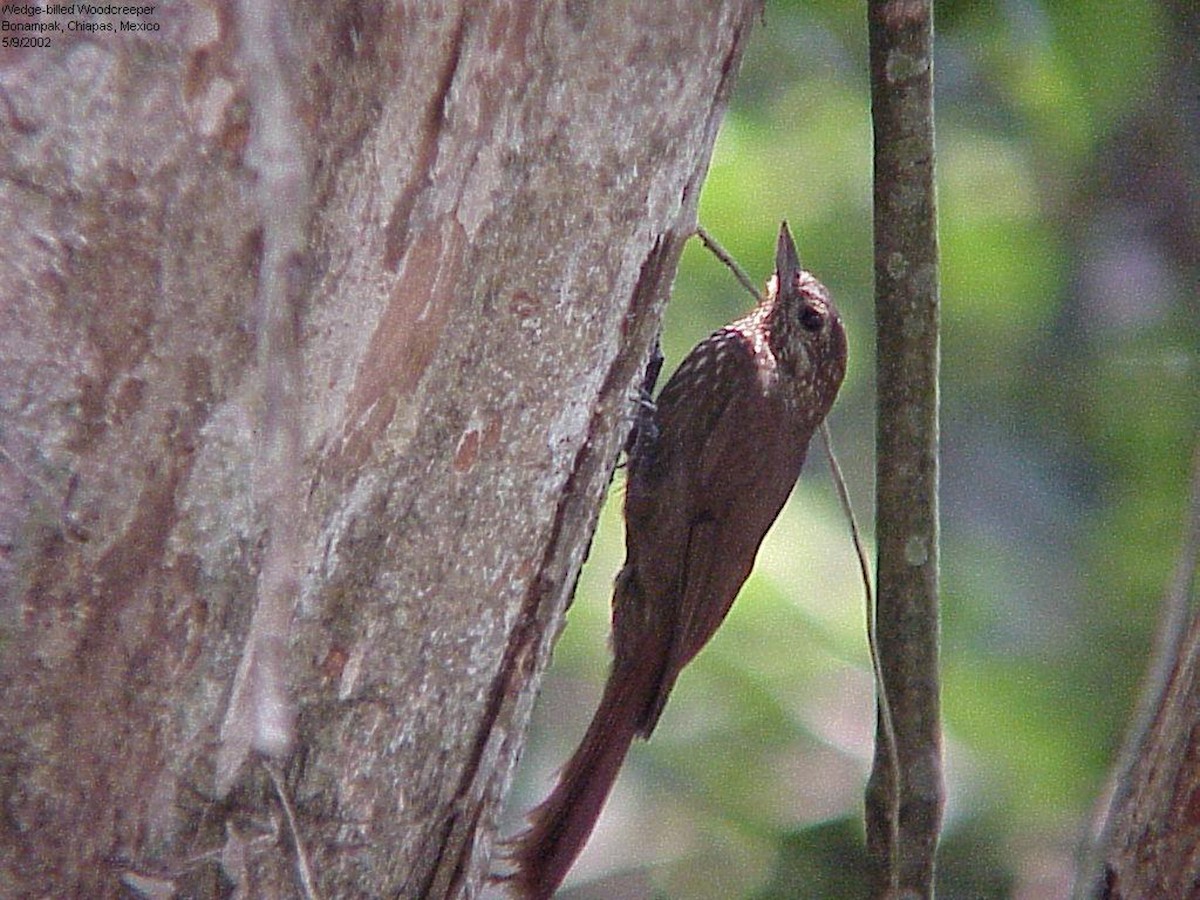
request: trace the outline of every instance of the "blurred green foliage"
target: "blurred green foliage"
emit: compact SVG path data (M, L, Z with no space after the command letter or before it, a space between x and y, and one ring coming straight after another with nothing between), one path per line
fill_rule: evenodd
M1163 83L1181 41L1156 1L1130 0L1119 7L1093 0L944 3L937 8L938 170L943 303L943 646L948 802L938 890L941 897L1065 896L1077 848L1131 713L1180 532L1189 460L1200 409L1196 258L1177 251L1188 228L1157 183L1172 174L1161 135L1190 130L1194 148L1200 124L1176 122ZM873 708L857 570L820 448L814 445L801 483L723 630L681 678L652 742L637 747L564 897L781 898L864 896L861 798L872 750ZM700 219L760 282L768 275L778 221L789 219L805 262L833 291L851 334L851 370L830 422L861 520L870 528L873 457L871 166L865 8L842 0L772 2L752 43L703 194ZM607 669L608 592L622 556L618 476L544 690L514 808L528 808L546 789L586 725ZM668 371L708 332L745 311L751 301L716 260L694 243L685 254L663 335Z

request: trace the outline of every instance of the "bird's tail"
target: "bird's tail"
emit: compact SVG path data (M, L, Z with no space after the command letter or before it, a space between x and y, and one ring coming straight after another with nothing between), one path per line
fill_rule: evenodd
M653 686L655 673L643 671L647 666L618 664L611 673L598 709L581 744L561 772L557 785L548 798L530 813L530 825L513 839L506 855L514 869L505 879L512 894L522 900L549 900L586 844L636 733L641 715Z

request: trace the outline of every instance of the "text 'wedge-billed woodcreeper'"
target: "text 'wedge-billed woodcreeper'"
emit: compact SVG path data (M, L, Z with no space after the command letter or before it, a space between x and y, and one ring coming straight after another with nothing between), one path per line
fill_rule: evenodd
M551 897L587 841L634 736L650 737L679 673L717 631L752 568L758 548L798 478L812 436L832 406L846 370L847 345L842 323L826 288L801 266L786 221L781 227L768 295L752 313L715 332L691 351L658 396L652 417L629 452L625 502L626 560L616 580L612 605L613 664L598 711L550 796L531 813L529 827L515 838L507 855L514 869L505 879L514 896L534 900Z

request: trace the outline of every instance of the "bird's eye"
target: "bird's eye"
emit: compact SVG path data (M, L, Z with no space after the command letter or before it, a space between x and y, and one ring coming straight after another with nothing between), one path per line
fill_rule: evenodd
M826 316L823 310L811 305L804 306L799 315L799 320L802 327L809 332L817 332L822 328L825 322Z

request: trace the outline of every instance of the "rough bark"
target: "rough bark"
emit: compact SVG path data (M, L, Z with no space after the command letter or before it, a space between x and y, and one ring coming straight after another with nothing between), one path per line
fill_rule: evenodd
M1098 833L1083 860L1076 896L1092 898L1194 897L1200 880L1200 862L1195 851L1200 841L1200 659L1200 618L1192 604L1200 555L1200 445L1194 455L1191 494L1179 557L1166 597L1163 624L1153 665L1149 670L1143 700L1118 763L1112 797L1098 825Z
M866 798L867 841L872 862L873 896L932 897L935 853L940 829L943 796L938 648L939 638L938 405L939 319L937 218L934 178L932 5L926 0L874 0L868 5L874 138L874 198L877 420L876 537L878 543L876 649L883 684L874 763Z
M291 896L301 888L293 840L263 754L279 760L310 866L325 896L471 896L486 870L491 831L522 741L530 705L582 561L631 409L632 387L654 336L756 3L512 3L165 5L155 15L155 36L63 36L50 49L0 52L0 218L6 277L0 283L0 581L2 642L0 876L6 894L106 897L132 891Z
M1200 882L1200 859L1195 851L1200 839L1200 618L1196 607L1197 571L1200 560L1200 448L1198 444L1193 455L1190 493L1176 566L1167 586L1155 648L1145 674L1141 697L1113 770L1111 783L1097 805L1097 816L1082 844L1074 896L1080 898L1194 897ZM1181 286L1200 281L1200 151L1196 133L1200 115L1200 99L1195 90L1200 70L1195 48L1200 37L1200 7L1185 0L1170 0L1162 5L1169 54L1159 89L1097 153L1092 172L1080 190L1073 193L1064 229L1082 266L1068 310L1079 332L1099 343L1113 339L1103 313L1116 292L1125 303L1144 304L1147 297L1107 286L1094 274L1111 266L1113 252L1129 253L1124 242L1134 240L1136 253L1180 274L1179 299L1196 312L1198 297ZM1126 222L1117 252L1097 245L1097 236L1111 232L1111 222Z

